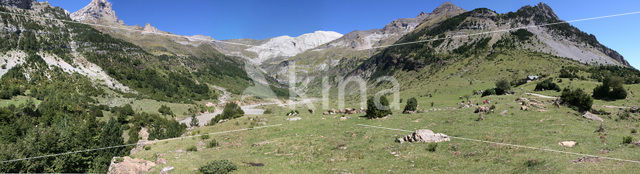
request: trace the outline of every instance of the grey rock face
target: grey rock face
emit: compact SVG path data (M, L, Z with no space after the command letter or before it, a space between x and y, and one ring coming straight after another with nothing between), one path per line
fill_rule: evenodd
M32 4L37 1L35 0L0 0L0 5L9 6L13 6L18 8L27 9L31 9Z
M93 0L92 2L83 8L71 14L70 17L74 20L83 22L100 24L105 25L124 25L123 21L118 19L115 12L112 8L112 5L106 0Z

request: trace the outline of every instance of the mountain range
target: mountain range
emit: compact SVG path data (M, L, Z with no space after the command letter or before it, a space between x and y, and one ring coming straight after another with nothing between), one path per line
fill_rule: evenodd
M298 82L311 79L341 64L358 64L384 49L379 47L396 43L411 42L428 39L456 37L460 34L468 34L520 27L526 27L525 31L532 34L536 38L530 42L518 44L518 48L542 52L591 64L605 64L629 66L628 62L619 54L597 42L594 36L582 32L578 29L567 24L562 24L546 27L527 27L527 26L544 24L548 22L556 22L561 21L550 7L542 3L534 7L528 6L514 12L506 14L498 14L489 10L468 12L447 1L429 13L421 13L414 18L396 19L380 29L358 30L343 35L339 33L330 31L317 31L296 37L282 36L263 40L239 39L220 41L215 40L211 37L195 36L188 36L168 38L161 40L173 40L172 43L162 43L165 49L155 49L160 46L148 47L159 39L140 39L140 33L133 32L126 36L120 36L122 32L117 29L111 28L107 33L134 43L154 52L162 52L167 49L171 53L180 52L185 49L171 49L171 47L181 47L178 44L202 47L202 43L214 47L216 51L229 56L241 57L262 68L264 72L281 83L288 81L289 66L295 64ZM122 21L118 19L109 2L105 0L94 0L84 8L70 15L72 19L82 22L121 27L133 30L139 30L143 33L169 33L159 30L148 23L145 27L135 26L125 26ZM442 22L460 14L469 14L450 30L441 33L417 36L421 32L441 28ZM437 53L449 52L464 45L467 41L476 40L462 37L458 39L446 39L446 43L432 49ZM489 41L490 45L497 43L507 32L493 34ZM335 75L344 76L347 71L343 67L340 73ZM177 46L166 46L173 43Z

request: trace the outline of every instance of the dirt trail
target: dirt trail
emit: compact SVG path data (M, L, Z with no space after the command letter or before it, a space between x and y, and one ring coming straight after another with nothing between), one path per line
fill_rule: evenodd
M556 99L559 97L548 96L539 94L531 93L525 93L525 94L539 97L544 98L552 99Z

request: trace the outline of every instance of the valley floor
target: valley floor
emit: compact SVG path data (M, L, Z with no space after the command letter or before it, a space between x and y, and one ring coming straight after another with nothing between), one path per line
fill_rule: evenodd
M454 93L437 99L449 101L432 107L424 107L431 98L419 99L420 109L428 109L427 113L403 114L396 110L393 116L382 119L370 120L358 115L324 115L320 112L310 113L300 106L300 120L288 122L286 114L291 109L272 105L264 106L274 113L256 116L246 116L216 125L192 129L189 135L197 135L174 141L158 142L131 156L151 161L166 160L166 164L160 164L152 169L153 174L166 167L174 167L173 173L195 173L200 166L214 160L229 160L238 166L237 173L423 173L611 173L633 173L640 170L640 146L621 143L624 136L632 136L637 140L639 135L629 131L639 128L638 122L631 120L617 120L615 114L608 116L602 114L605 133L595 132L602 123L583 118L581 114L564 106L557 108L548 101L550 96L558 96L557 92L546 91L539 94L528 94L533 86L528 84L522 87L522 91L512 95L487 97L496 108L494 113L484 114L474 113L474 107L461 108L454 104L458 100ZM395 139L409 134L416 129L428 129L451 136L451 141L438 143L435 152L428 151L428 143L396 143ZM594 107L616 113L619 109L604 106L619 106L631 104L639 97L633 96L631 100L614 102L596 101ZM519 102L514 101L520 96L543 103L541 107L522 112ZM563 141L576 141L577 145L571 148L558 145ZM212 139L220 144L216 147L206 147ZM506 144L548 149L541 150L512 146ZM631 91L638 91L640 86L634 84ZM480 101L480 96L472 96L472 101ZM228 132L247 128L260 128L251 130ZM198 151L185 151L194 145ZM586 155L600 156L601 158L585 158ZM629 160L625 161L612 160L605 157ZM201 137L206 134L212 134L206 139ZM262 163L264 166L250 166ZM481 142L476 140L488 141L496 143Z

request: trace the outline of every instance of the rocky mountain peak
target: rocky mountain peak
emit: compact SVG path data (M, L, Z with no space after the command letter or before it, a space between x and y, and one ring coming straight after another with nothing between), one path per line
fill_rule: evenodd
M258 54L258 57L253 61L260 63L272 58L283 57L290 57L305 51L316 47L339 38L343 36L342 34L332 31L314 31L316 32L304 34L297 37L283 36L272 38L260 45L246 49L248 51L254 52Z
M69 16L74 20L84 22L101 24L106 25L124 25L123 21L118 19L115 12L112 8L111 3L106 0L92 0L88 5L81 9L73 13Z
M438 7L433 10L432 13L433 14L437 15L438 14L457 13L461 13L466 11L450 2L445 2Z
M18 8L27 9L31 9L32 4L37 1L35 0L0 0L0 5L9 6L13 6Z
M528 5L523 7L519 9L516 13L519 17L529 18L533 17L534 21L538 24L542 23L543 22L554 22L558 20L559 20L559 18L555 13L551 7L546 4L542 3L540 3L535 6L530 6Z
M144 28L143 31L153 33L157 33L158 31L158 29L150 24L151 23L146 23Z
M539 4L534 7L538 12L552 18L558 19L558 17L555 13L551 7L544 3L540 2Z

